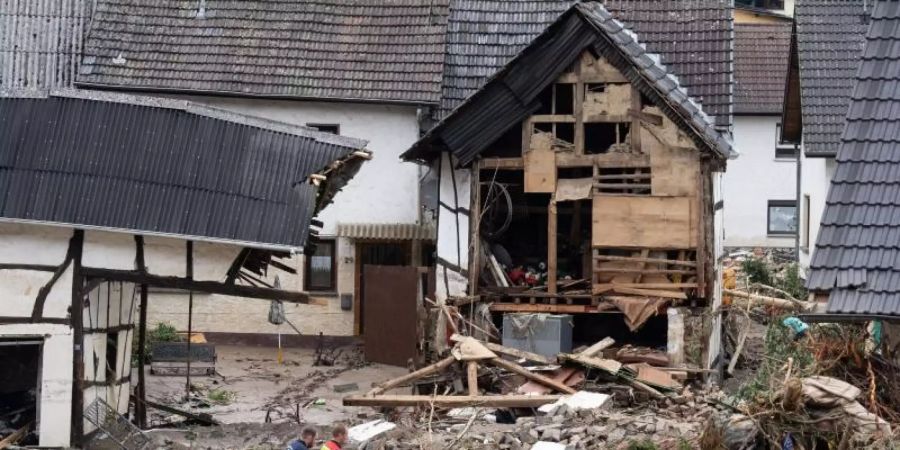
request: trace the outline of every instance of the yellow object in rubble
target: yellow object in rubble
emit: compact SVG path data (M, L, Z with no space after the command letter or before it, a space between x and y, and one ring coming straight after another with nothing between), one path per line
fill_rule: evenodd
M723 270L723 289L735 289L737 282L737 272L734 267ZM732 302L732 297L727 295L723 295L722 301L724 305L730 305Z

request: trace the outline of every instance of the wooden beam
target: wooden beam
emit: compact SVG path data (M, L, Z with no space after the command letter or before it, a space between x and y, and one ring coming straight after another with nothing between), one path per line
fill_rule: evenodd
M520 157L514 157L510 158L486 158L481 160L478 164L481 169L497 169L501 170L518 169L520 170L524 168L524 160Z
M0 325L19 324L42 323L57 324L68 325L72 323L68 318L52 318L44 317L37 319L26 316L0 316Z
M614 345L615 341L612 337L606 337L598 342L592 345L580 353L581 355L588 356L594 356L606 349Z
M692 261L677 260L656 258L640 257L612 256L614 255L599 255L594 257L595 260L610 261L627 261L632 262L655 263L671 265L677 265L691 267L697 267L697 263Z
M458 407L477 406L497 408L532 408L555 402L561 397L557 395L517 395L481 396L445 396L409 395L380 395L378 396L350 396L343 399L343 406L397 407L408 406L431 406L449 408Z
M573 305L563 304L559 305L545 304L522 304L500 303L495 303L490 306L491 312L512 312L535 313L575 314L588 313L622 314L619 310L588 305Z
M375 387L365 395L370 396L377 395L390 389L406 385L416 380L440 371L448 367L456 361L455 357L449 356L444 359L403 376L389 380Z
M30 428L33 422L29 422L19 429L4 438L5 439L0 440L0 449L5 449L15 444L25 437L29 428Z
M476 360L472 360L467 362L467 383L468 387L469 395L474 397L479 395L478 382L478 364Z
M135 404L135 412L137 424L140 429L145 429L147 426L146 401L146 381L145 376L146 354L145 350L146 346L146 330L148 299L148 289L147 285L140 285L140 293L138 333L138 353L137 357L138 365L138 382L135 393L138 400Z
M574 394L576 390L562 383L557 382L550 378L530 371L519 365L501 358L494 358L496 359L487 360L487 363L507 370L522 376L527 379L566 394Z
M633 118L642 122L657 126L663 126L663 117L659 115L642 112L643 111L632 109L628 109L628 115Z
M152 287L167 288L231 296L273 300L279 300L296 303L309 303L309 297L307 293L260 287L233 285L212 281L198 281L187 278L142 274L136 271L95 268L83 268L82 271L86 278L101 278L113 281L119 281L140 284L145 284Z
M643 184L639 183L593 183L593 187L596 189L604 189L611 190L616 189L621 190L644 189L651 189L651 184L647 183Z
M493 352L513 357L519 359L523 359L545 365L556 364L555 360L542 355L517 349L512 348L497 344L488 342L482 342L480 343ZM454 342L460 342L466 337L455 333L450 339Z
M651 180L651 174L647 173L640 173L638 174L612 174L598 175L594 176L594 180L604 180L602 181L611 180Z
M71 324L73 331L73 355L71 417L70 445L74 447L81 446L84 435L84 338L83 327L84 295L83 290L85 279L83 272L82 262L84 235L84 230L75 230L70 245L72 253L73 272L70 310Z
M557 206L555 198L555 194L551 194L550 202L548 206L548 234L547 257L547 278L548 288L547 292L550 294L556 294L557 290L557 260L558 256L557 247Z
M612 290L621 294L627 294L651 297L658 297L676 299L686 300L688 296L684 293L679 291L671 291L635 288L620 286L613 286Z
M690 289L698 287L697 283L599 283L593 285L592 293L596 294L600 294L614 290L617 287L628 287L648 289Z
M55 272L59 266L53 265L31 264L10 264L4 263L0 265L0 270L27 270L32 271Z
M666 269L654 269L632 268L597 268L595 271L605 273L633 273L656 274L694 274L695 270Z
M183 411L175 408L150 401L144 401L146 405L159 410L184 417L207 425L219 425L220 423L214 419L211 415L203 413L197 414Z

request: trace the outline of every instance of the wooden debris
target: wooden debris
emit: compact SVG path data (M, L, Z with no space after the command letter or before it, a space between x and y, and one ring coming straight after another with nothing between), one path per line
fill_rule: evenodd
M619 293L651 297L656 297L676 299L686 300L688 297L684 292L649 289L635 288L613 285L612 290Z
M547 365L553 364L557 361L542 355L512 348L493 343L485 342L479 342L491 351L516 358ZM453 334L450 339L454 342L461 342L470 337L457 334Z
M491 396L484 395L478 396L451 396L441 395L437 396L417 395L381 395L376 397L368 396L351 396L343 399L343 406L350 406L397 407L406 406L432 406L445 408L475 406L479 406L499 408L511 408L516 407L527 408L536 407L557 401L561 396L555 395L513 395Z
M617 375L623 364L615 360L605 359L577 354L562 354L558 356L561 360L573 362L591 368L601 370L611 375Z
M630 367L637 370L636 380L649 386L667 389L676 389L681 387L681 384L675 381L670 373L655 368L645 363L639 363Z
M497 358L498 356L475 338L463 336L460 340L456 341L458 344L451 350L451 354L458 360L463 361L471 361Z
M752 304L754 303L762 305L786 309L798 309L807 310L812 309L815 305L814 303L797 301L797 302L778 298L770 297L729 289L723 289L723 293L730 296L748 300Z
M476 361L472 360L467 362L467 383L470 396L479 396L478 383L478 367Z
M205 425L219 425L221 424L209 414L205 413L193 413L184 411L165 405L146 400L143 402L147 406L173 414L178 415Z
M0 449L4 449L16 444L23 438L25 437L29 428L31 427L32 423L30 422L25 425L19 429L4 438L0 442Z
M599 353L615 344L615 340L609 337L607 337L592 345L585 350L580 353L581 355L590 357L595 356Z
M487 361L489 363L520 375L528 379L552 388L560 392L568 394L574 394L576 390L545 376L531 372L519 365L499 358Z
M575 367L563 367L553 371L549 377L555 381L571 387L579 386L585 379L585 375L583 370L576 369ZM517 389L518 392L524 394L549 394L554 390L534 381L528 381Z
M377 395L393 388L403 386L409 384L413 381L438 372L448 367L456 361L456 357L450 356L440 361L400 377L388 381L370 390L366 395L370 396Z
M735 369L738 362L746 340L748 333L749 325L741 329L736 347L728 366L727 371L728 375L733 375Z

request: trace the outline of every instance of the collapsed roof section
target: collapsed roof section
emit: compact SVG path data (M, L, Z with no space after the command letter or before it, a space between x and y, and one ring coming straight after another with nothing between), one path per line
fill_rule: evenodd
M57 92L49 97L0 98L0 221L30 222L184 237L197 240L222 241L259 248L297 250L305 246L311 220L370 156L363 141L204 107L183 101L140 98L118 94L78 92Z
M876 1L864 51L848 111L840 149L837 155L837 167L830 188L807 283L809 290L828 293L827 313L885 315L900 316L900 198L900 91L900 1Z
M484 86L471 96L401 156L407 160L430 160L442 151L450 151L462 166L470 164L489 145L540 107L539 94L587 49L608 59L618 70L671 120L690 135L699 148L722 160L732 155L731 141L717 130L713 122L661 62L658 55L648 53L635 34L618 21L598 2L576 4L563 14L519 54L488 80Z
M324 99L420 104L439 103L449 0L374 0L350 2L339 0L296 1L291 2L264 0L217 2L166 0L98 0L84 46L84 55L76 83L83 86L154 91L169 91L261 97Z

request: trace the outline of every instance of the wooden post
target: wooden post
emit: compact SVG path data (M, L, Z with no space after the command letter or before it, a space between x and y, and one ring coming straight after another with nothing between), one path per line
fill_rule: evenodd
M187 352L187 368L185 392L185 400L189 401L190 397L191 379L191 366L192 350L191 345L192 323L193 293L192 289L189 293L188 329ZM192 241L187 241L186 246L186 278L193 281L193 245Z
M81 268L84 234L83 230L75 230L71 242L73 258L73 271L71 308L71 324L73 328L73 374L71 416L72 423L70 444L73 448L80 446L84 432L84 400L83 389L84 367L84 351L83 347L84 337L83 312L84 304L82 291L83 287L83 278Z
M548 207L548 228L547 273L547 292L550 294L557 294L557 206L554 192L551 197ZM556 304L555 298L550 303Z
M147 426L146 407L146 389L145 372L146 356L145 352L146 340L146 328L148 297L148 287L145 283L140 286L140 301L138 345L138 381L135 406L135 413L138 427L144 430Z
M640 118L636 116L632 118L630 132L632 152L639 153L642 153L641 144L640 133L642 126ZM631 94L632 97L631 108L635 111L639 113L642 111L641 94L637 88L632 87Z
M477 361L473 360L467 362L467 379L469 394L471 396L479 396L478 383L478 370Z
M471 180L472 178L470 209L470 229L469 258L469 295L478 295L478 287L482 264L482 257L480 233L481 201L480 170L477 165L473 165Z

